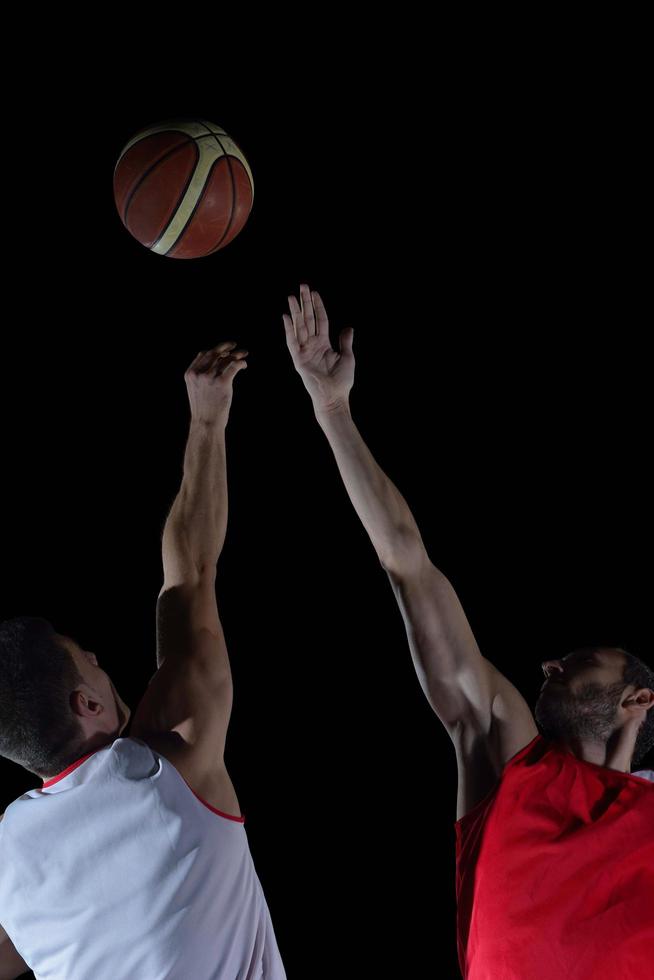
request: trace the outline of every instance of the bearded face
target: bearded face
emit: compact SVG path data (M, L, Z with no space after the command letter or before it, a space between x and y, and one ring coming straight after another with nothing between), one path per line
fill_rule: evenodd
M552 740L568 741L577 738L599 742L606 742L614 731L617 711L625 688L623 681L606 684L591 681L570 683L552 678L544 687L535 706L534 716L545 737Z

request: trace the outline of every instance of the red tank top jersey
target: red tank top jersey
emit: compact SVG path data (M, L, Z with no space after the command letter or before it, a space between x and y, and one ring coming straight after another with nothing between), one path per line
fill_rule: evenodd
M638 980L654 975L654 784L644 778L579 760L559 743L547 741L539 735L509 761L493 791L455 824L456 850L457 943L461 971L466 980Z

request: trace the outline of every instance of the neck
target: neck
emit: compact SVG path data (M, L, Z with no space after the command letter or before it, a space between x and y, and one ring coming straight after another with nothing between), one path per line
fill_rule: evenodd
M579 759L621 772L630 773L638 730L638 725L626 724L621 728L615 731L607 741L595 741L578 737L567 739L564 743L565 748Z
M111 744L118 737L117 734L112 734L100 732L97 732L88 739L82 748L79 757L80 758L98 750L106 745Z
M111 744L119 736L97 732L79 749L75 759L71 759L69 763L60 770L65 772L65 769L72 765L80 759L91 754L106 745ZM33 773L44 781L54 778L60 774L59 772L55 773L46 774L35 772Z

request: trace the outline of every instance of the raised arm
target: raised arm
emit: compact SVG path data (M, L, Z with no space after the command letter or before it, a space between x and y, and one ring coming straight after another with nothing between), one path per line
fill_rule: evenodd
M167 517L162 537L163 582L156 608L157 644L157 669L132 720L131 735L141 738L174 762L192 788L210 786L213 795L209 802L232 815L239 804L224 767L223 753L232 704L232 680L226 643L218 613L215 588L217 563L225 540L227 521L227 490L225 432L231 404L233 377L246 366L247 351L237 350L234 342L225 342L210 351L199 353L184 375L191 409L190 429L184 457L182 484Z
M283 316L288 350L311 398L315 416L332 449L342 480L354 507L389 578L404 621L416 673L426 698L454 741L458 753L473 753L485 739L484 752L493 744L493 765L495 770L538 733L531 712L516 688L482 655L457 595L449 580L430 560L413 516L399 490L377 464L352 419L348 398L354 381L353 329L340 331L340 352L332 351L327 314L320 296L304 285L300 288L300 302L289 296L290 315Z

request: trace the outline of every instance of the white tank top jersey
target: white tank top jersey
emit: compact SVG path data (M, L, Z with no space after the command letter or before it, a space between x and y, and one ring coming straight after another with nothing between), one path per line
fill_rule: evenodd
M127 736L82 758L38 789L28 791L8 806L0 825L0 923L38 980L287 980L268 909L249 848L243 818L226 816L197 797L173 765L139 739Z

